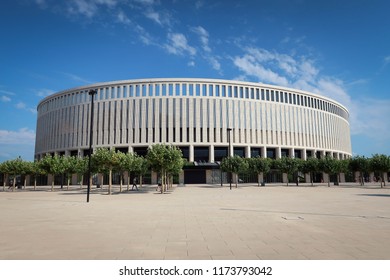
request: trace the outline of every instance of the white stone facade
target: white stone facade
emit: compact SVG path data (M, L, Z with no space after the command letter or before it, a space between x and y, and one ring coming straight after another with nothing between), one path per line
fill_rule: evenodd
M45 98L39 103L36 136L35 157L40 158L47 153L55 153L81 156L89 149L90 112L91 100L88 92L92 89L97 90L94 105L93 148L103 147L114 148L132 152L139 148L145 148L156 143L166 143L181 147L189 161L217 162L228 153L236 153L246 157L257 156L279 157L286 155L294 157L321 156L328 154L340 159L351 156L349 113L345 107L331 99L308 92L264 84L225 80L182 78L156 79L130 80L100 83L62 91ZM229 135L231 136L231 150L229 150ZM232 129L228 135L228 128Z

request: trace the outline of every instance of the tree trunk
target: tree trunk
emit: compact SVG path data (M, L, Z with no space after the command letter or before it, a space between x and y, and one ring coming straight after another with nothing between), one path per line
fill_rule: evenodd
M141 175L139 176L140 180L139 185L141 189L143 185L143 176Z
M13 182L13 186L12 191L16 190L15 189L16 179L16 177L14 177Z
M235 173L235 185L237 189L238 187L238 173Z
M122 191L122 179L123 181L122 176L122 172L120 175L120 194Z
M4 174L3 190L4 191L5 191L5 187L6 183L8 180L8 175L6 174Z
M67 181L67 190L69 190L70 183L70 179L68 176Z
M161 186L160 190L161 194L164 192L165 180L165 175L162 171L161 173Z
M108 194L111 195L112 181L112 169L109 169L109 183Z
M129 191L130 179L130 173L131 172L127 171L127 191Z
M34 192L36 190L36 186L37 182L36 176L34 176Z
M53 174L52 182L51 191L55 190L54 189L54 176Z
M84 175L81 175L80 184L80 189L82 189L83 183L83 179Z
M26 189L26 182L27 180L25 175L24 182L24 189Z
M258 173L258 187L260 187L260 173Z

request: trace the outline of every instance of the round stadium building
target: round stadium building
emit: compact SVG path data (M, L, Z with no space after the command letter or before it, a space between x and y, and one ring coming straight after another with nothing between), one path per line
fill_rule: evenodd
M213 183L221 180L218 164L224 157L235 154L244 157L260 157L279 158L285 156L305 159L314 156L318 157L330 155L341 160L351 156L349 113L345 107L332 99L305 91L259 83L210 79L180 78L163 78L117 81L93 84L59 92L45 98L38 105L35 153L35 158L39 159L48 153L54 154L84 156L89 154L89 140L91 101L90 90L96 90L93 114L93 149L103 147L145 155L149 146L158 143L171 144L180 148L185 158L193 164L193 168L185 168L183 179L184 183Z

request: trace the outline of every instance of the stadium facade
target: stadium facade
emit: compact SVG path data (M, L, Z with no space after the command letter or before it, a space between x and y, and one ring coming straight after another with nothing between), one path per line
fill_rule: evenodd
M35 158L39 159L48 153L83 156L88 155L89 145L91 98L88 94L90 90L97 90L94 103L93 148L104 147L144 155L151 144L162 143L171 144L180 148L188 162L194 162L195 170L187 170L184 175L184 181L191 182L195 180L210 182L214 180L209 170L226 156L235 154L245 157L253 157L257 156L275 158L285 156L302 158L329 155L339 159L351 157L349 112L343 105L327 97L305 91L259 83L225 80L185 78L163 78L117 81L93 84L58 92L43 99L38 106L35 153Z

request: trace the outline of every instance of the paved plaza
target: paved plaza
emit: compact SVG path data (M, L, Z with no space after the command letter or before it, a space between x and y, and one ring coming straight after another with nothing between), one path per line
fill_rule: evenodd
M93 188L89 203L86 203L86 191L73 186L70 190L54 190L41 187L35 192L29 186L26 190L0 191L0 259L109 259L199 259L203 260L218 259L266 259L270 260L287 259L301 260L310 259L350 260L363 259L390 259L390 188L380 188L377 184L361 187L355 184L340 186L291 186L269 185L262 187L245 184L231 190L228 186L208 185L196 185L178 186L164 194L157 193L154 186L144 186L138 191L125 191L119 194L117 185L112 195L107 195L105 191Z

